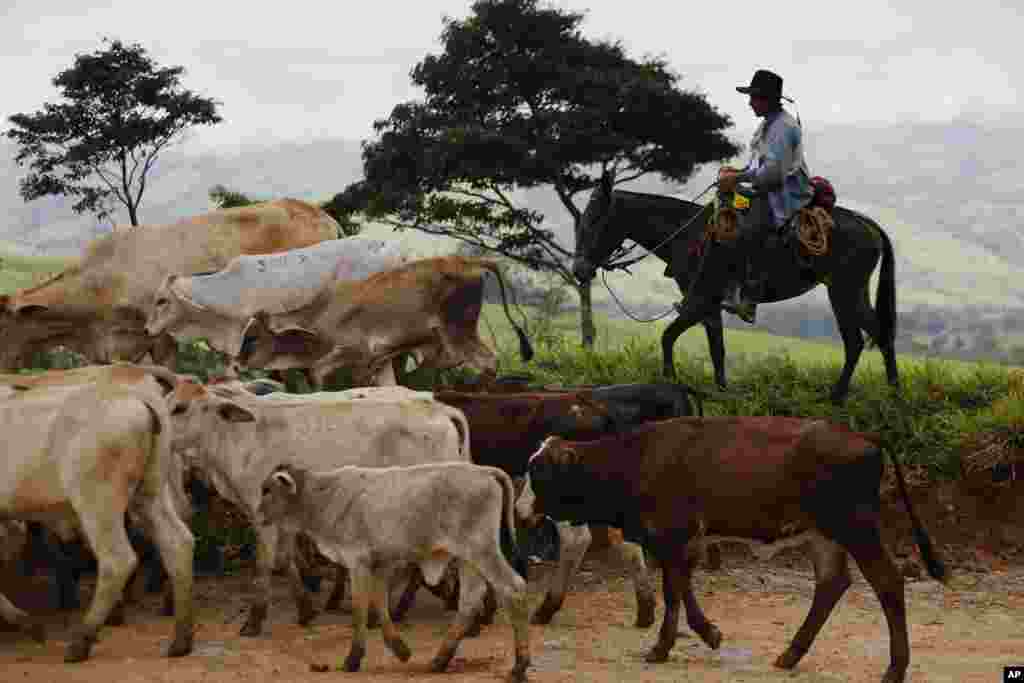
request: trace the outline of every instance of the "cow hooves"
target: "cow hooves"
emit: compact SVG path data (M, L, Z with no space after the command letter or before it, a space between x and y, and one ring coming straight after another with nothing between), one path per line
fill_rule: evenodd
M440 655L433 658L429 666L429 671L433 673L442 673L446 671L450 662L451 656L440 656Z
M465 631L463 635L464 638L474 638L479 637L482 633L482 622L478 617Z
M246 622L240 630L240 636L249 637L256 637L261 635L262 629L262 625L258 622L254 622L250 620Z
M510 683L524 683L528 680L525 667L523 668L516 667L510 671L507 680Z
M408 645L400 638L395 638L395 639L387 641L387 645L394 655L402 662L407 662L411 657L411 651Z
M343 605L341 600L334 600L332 599L325 603L324 609L326 612L337 613L351 613L351 607L347 608Z
M247 637L255 637L260 635L262 631L262 626L267 614L267 608L265 604L257 604L251 608L246 622L240 630L240 635Z
M191 636L184 638L177 638L171 643L166 652L166 657L171 658L181 657L189 655L193 649L193 640Z
M298 612L297 623L302 626L307 626L316 618L317 612L313 605L311 600L303 600L298 607Z
M378 614L376 609L371 609L368 614L367 619L367 629L376 629L380 627L380 618Z
M882 683L904 683L905 679L905 669L896 669L890 666L883 677Z
M105 625L114 627L119 626L123 626L125 623L125 613L123 604L118 604L110 613L105 621Z
M310 663L310 672L323 673L328 672L330 669L329 665L325 663Z
M653 625L655 618L655 602L653 598L641 600L638 604L638 609L637 618L635 624L635 628L648 628Z
M25 629L26 634L34 641L38 643L45 643L46 637L46 629L43 623L33 623L26 626Z
M353 646L353 648L347 656L343 664L343 670L346 672L354 672L359 671L364 653L364 649Z
M64 660L68 663L72 663L84 661L89 658L92 646L96 640L96 635L92 633L84 634L79 633L72 636L71 641L67 649Z
M723 638L722 634L719 628L713 624L708 623L705 628L697 632L704 642L713 650L719 649Z
M785 652L778 656L778 657L773 664L776 668L787 670L794 668L801 659L802 655L796 653L791 649L787 649Z
M669 657L669 648L663 648L659 646L655 646L645 657L645 661L648 663L661 663L667 661Z

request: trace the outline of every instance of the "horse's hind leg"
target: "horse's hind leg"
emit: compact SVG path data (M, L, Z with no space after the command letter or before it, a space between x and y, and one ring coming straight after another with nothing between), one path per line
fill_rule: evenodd
M898 373L894 345L891 340L881 339L878 318L870 303L868 290L866 286L861 292L858 305L858 313L860 317L860 326L871 338L877 345L883 357L888 383L893 386L898 385Z

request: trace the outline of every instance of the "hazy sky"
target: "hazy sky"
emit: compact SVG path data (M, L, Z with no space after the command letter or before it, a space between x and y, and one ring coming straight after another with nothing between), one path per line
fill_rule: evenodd
M190 150L322 137L366 138L374 119L386 117L395 104L420 96L409 82L409 71L425 54L438 52L443 15L462 18L469 14L470 0L292 0L281 4L224 0L157 2L145 0L2 0L4 22L0 22L0 64L4 81L0 128L11 113L34 111L57 96L50 79L71 64L75 54L99 49L103 35L142 44L160 64L185 66L184 86L220 101L224 123L197 133L186 147ZM756 67L772 68L785 78L785 91L796 100L805 125L948 120L961 117L995 123L1023 120L1020 93L1024 71L1019 55L1024 26L1018 0L978 0L958 4L919 0L817 0L813 2L686 2L667 0L560 0L554 5L588 13L581 28L589 37L621 39L630 56L662 55L683 78L683 87L700 90L738 125L735 134L743 143L755 120L735 86L747 83Z

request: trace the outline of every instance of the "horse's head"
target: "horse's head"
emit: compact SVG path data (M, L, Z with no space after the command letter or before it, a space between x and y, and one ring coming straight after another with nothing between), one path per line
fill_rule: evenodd
M622 242L624 237L612 221L613 200L613 180L610 174L604 173L593 191L580 220L577 249L573 264L573 272L579 280L589 280L593 278L598 267L602 266Z

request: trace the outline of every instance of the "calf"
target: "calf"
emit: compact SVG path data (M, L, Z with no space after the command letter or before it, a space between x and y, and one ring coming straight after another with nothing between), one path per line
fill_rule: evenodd
M438 583L450 559L460 559L460 598L457 616L430 667L433 672L444 672L479 610L488 583L508 608L515 635L515 663L509 679L524 682L530 657L527 618L526 563L516 548L513 512L513 490L510 478L502 470L465 463L445 463L404 467L368 468L350 466L320 473L287 465L276 468L263 484L258 516L261 524L279 524L312 537L322 553L351 570L353 588L353 641L343 669L357 672L365 653L367 608L375 603L382 618L382 635L389 649L404 663L412 654L388 615L388 588L390 575L404 564L415 562L429 582Z
M883 683L902 682L910 660L902 576L881 543L879 487L885 463L876 438L826 421L779 417L722 417L718 418L682 418L652 423L592 442L571 442L552 436L529 460L528 485L519 501L520 513L546 514L558 520L611 524L652 552L662 565L666 610L658 641L647 656L648 662L665 662L676 639L680 597L685 605L688 625L712 648L720 646L721 631L704 616L692 590L688 543L703 532L763 540L778 538L783 528L794 523L810 530L816 584L811 610L789 647L774 663L780 668L791 669L803 658L834 606L851 583L846 554L851 553L881 602L890 630L890 662ZM900 463L893 458L899 489L911 519L915 537L931 577L944 582L947 574L909 500Z
M80 626L74 630L64 659L71 662L87 659L102 624L114 607L137 563L125 529L125 513L131 511L155 542L174 584L176 628L167 656L180 656L192 651L193 621L191 600L193 536L176 511L176 501L185 496L180 490L180 474L170 453L171 422L162 396L139 382L129 386L106 379L91 384L41 387L24 391L21 396L0 401L0 425L9 446L0 476L0 519L38 520L62 529L81 528L97 558L99 570L92 603ZM39 638L43 633L26 615L0 595L0 614L9 621L29 626Z

